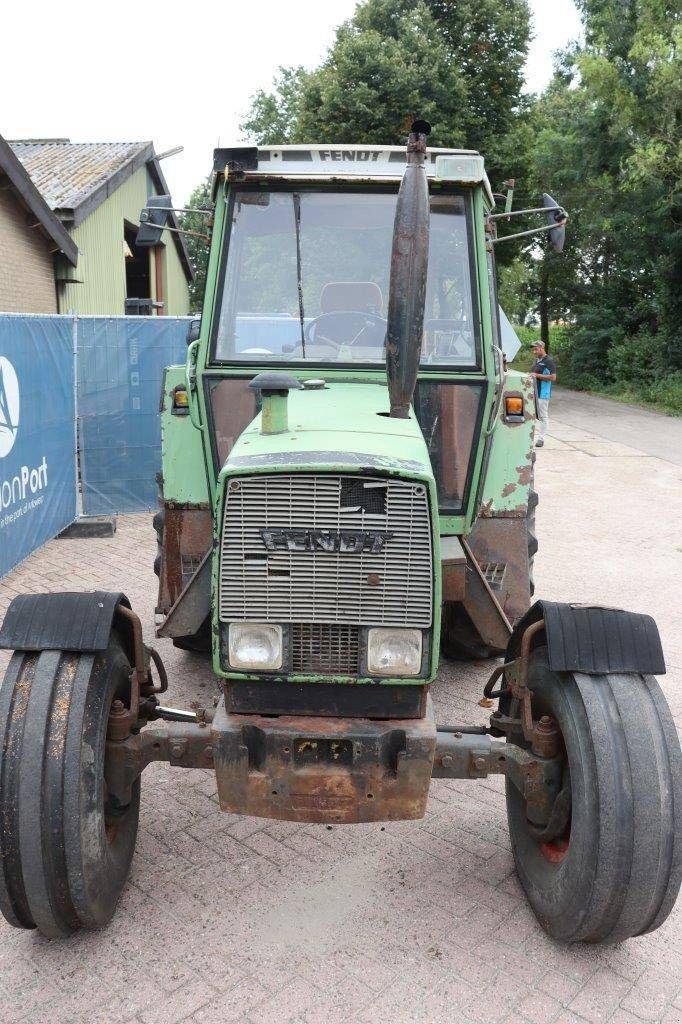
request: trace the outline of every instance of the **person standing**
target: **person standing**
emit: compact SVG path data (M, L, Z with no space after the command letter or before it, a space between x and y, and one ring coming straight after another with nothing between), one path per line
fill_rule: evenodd
M538 396L538 411L539 423L536 443L536 447L543 447L545 434L549 421L549 407L552 389L552 385L556 380L556 364L554 359L548 354L542 341L538 341L532 345L535 360L532 367L531 374L536 380Z

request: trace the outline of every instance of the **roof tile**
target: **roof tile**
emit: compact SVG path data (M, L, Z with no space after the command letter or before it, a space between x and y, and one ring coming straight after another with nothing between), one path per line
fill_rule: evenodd
M135 156L151 146L151 142L83 143L73 143L63 140L21 140L7 141L52 210L74 210Z

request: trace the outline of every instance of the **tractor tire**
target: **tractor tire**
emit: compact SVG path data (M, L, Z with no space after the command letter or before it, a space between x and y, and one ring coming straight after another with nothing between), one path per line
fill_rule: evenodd
M191 652L204 654L211 653L212 646L211 637L211 625L210 616L207 616L199 629L195 634L187 636L173 638L172 643L177 648Z
M535 594L534 573L534 566L535 556L538 550L538 541L536 533L536 510L539 503L539 497L538 492L533 489L533 476L531 479L531 487L529 494L526 518L528 543L528 556L529 588L531 598Z
M138 827L140 782L135 783L131 803L122 807L107 792L104 777L105 744L110 710L114 699L129 700L131 666L118 636L113 633L107 650L98 654L57 651L17 652L12 656L0 692L0 822L0 912L13 927L36 928L48 938L66 936L81 928L102 928L112 918L131 865Z
M157 550L153 565L153 572L160 578L161 563L163 543L163 538L165 522L165 511L163 508L154 514L152 522L153 528L156 534L157 546Z
M564 817L563 834L540 838L527 819L523 795L507 780L507 807L512 850L520 882L542 927L555 939L565 942L615 943L656 929L669 916L682 882L682 754L670 710L654 677L636 674L610 674L590 676L579 673L555 673L549 669L544 645L532 651L527 683L533 694L533 715L550 714L560 727L565 764L564 783L570 790L570 812ZM518 713L517 701L511 701L511 714Z
M208 616L196 634L173 638L172 642L175 647L180 649L203 654L211 652L211 629L210 618ZM153 565L154 573L160 578L161 563L165 523L165 511L162 507L153 517L152 523L157 539L157 552Z
M482 642L468 615L461 605L445 601L442 611L441 638L441 650L444 657L450 660L474 660L487 659L496 656L500 653ZM534 468L531 480L526 517L528 553L529 590L531 598L535 593L534 576L534 561L539 546L535 530L536 510L539 503L539 494L533 489L534 479Z

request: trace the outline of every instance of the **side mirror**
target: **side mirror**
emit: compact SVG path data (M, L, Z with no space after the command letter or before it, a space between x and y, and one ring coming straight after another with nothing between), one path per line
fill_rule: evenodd
M171 210L172 201L170 196L166 195L149 197L147 205L140 213L140 225L136 239L136 246L145 247L151 247L159 244Z
M186 337L187 346L198 340L200 335L201 319L200 317L195 317L189 322Z
M565 228L567 217L565 211L560 208L557 209L558 205L554 199L548 194L544 192L543 197L543 206L553 208L549 210L546 216L547 222L550 226L549 237L552 246L555 252L559 253L563 251L565 240Z

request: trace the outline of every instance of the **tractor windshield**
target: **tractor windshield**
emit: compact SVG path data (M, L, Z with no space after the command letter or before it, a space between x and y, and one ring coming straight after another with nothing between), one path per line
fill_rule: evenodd
M213 354L216 361L271 362L330 362L344 364L384 364L385 358L386 315L396 194L386 192L270 191L236 191L232 201L229 245L223 268L222 297ZM474 368L478 362L472 299L470 240L464 195L432 195L428 276L421 363Z

